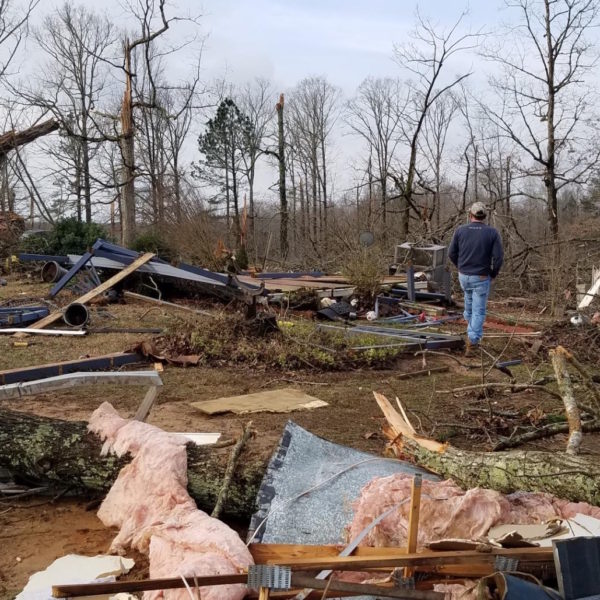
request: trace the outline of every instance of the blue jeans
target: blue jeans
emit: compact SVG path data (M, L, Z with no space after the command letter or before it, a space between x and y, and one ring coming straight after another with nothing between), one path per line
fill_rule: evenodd
M488 298L490 292L491 280L489 276L483 278L477 275L465 275L459 273L459 281L464 293L464 318L468 323L467 334L469 339L472 344L478 344L483 335L483 325L486 315L486 306Z

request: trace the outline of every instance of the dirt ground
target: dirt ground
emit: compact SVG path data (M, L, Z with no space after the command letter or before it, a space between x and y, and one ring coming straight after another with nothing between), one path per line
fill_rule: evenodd
M509 436L515 424L500 415L488 416L490 407L501 413L517 413L523 418L532 420L560 409L560 401L538 389L511 395L504 390L497 391L485 398L480 391L446 393L442 391L482 382L481 360L463 358L461 354L431 354L425 357L406 355L393 369L344 372L274 371L245 368L166 367L162 375L164 386L147 422L169 431L221 432L226 439L238 436L244 423L251 419L258 434L251 443L261 452L270 456L288 419L331 441L378 454L384 450L385 442L380 430L384 421L372 395L373 390L401 399L415 425L426 434L466 448L490 450L498 434ZM66 553L93 554L106 552L116 531L105 528L88 505L89 499L37 497L16 501L0 497L0 539L4 548L0 553L0 598L12 598L25 584L29 576ZM12 336L0 335L0 370L126 350L150 335L97 333L83 337L29 337L30 347L15 347ZM123 416L132 416L144 395L145 389L109 385L74 388L63 392L1 402L2 407L60 419L86 420L101 401L109 400ZM191 407L192 402L283 387L295 387L328 402L328 407L285 414L260 413L242 416L223 415L208 417ZM126 304L92 308L93 327L164 327L179 320L178 312L128 300ZM503 352L503 359L524 358L524 364L511 369L518 382L549 374L549 364L542 362L544 350L532 355L531 344L537 339L491 330L484 346L495 356ZM25 284L11 277L8 286L0 289L0 300L29 297L40 298L47 293L49 286L33 282ZM516 315L523 321L531 321L539 312L533 309L525 317L517 301L517 310L505 304L491 306L495 314ZM400 375L429 367L448 366L447 372L403 380ZM559 436L530 446L548 449L564 448L565 437ZM131 578L147 577L147 563L143 557L133 555L138 561ZM508 377L494 369L485 381L508 382ZM598 446L594 437L586 435L586 451L595 452Z

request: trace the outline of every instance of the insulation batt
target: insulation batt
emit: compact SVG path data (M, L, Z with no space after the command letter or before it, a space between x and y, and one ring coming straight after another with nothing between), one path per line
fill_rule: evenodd
M600 518L600 508L584 503L576 503L563 500L546 493L518 492L507 495L488 489L477 488L464 491L451 480L437 482L423 479L417 546L423 548L430 542L449 538L462 539L475 539L485 536L492 526L503 524L528 524L541 523L557 517L565 519L573 517L578 513ZM368 546L406 546L412 481L413 476L405 474L396 474L391 476L376 478L364 486L359 497L353 504L354 518L348 528L348 539L353 539L380 514L395 505L401 506L370 531L361 544Z
M475 539L486 536L492 526L503 524L528 524L541 523L557 517L565 519L573 517L578 513L600 518L600 508L584 503L574 503L543 493L518 492L507 495L488 489L478 488L464 491L451 480L439 481L423 480L420 508L417 548L424 548L430 542L449 538L460 539ZM393 506L398 506L398 510L394 511L369 532L361 544L366 546L381 547L393 546L406 547L412 480L412 475L396 474L391 476L376 478L364 486L359 497L353 504L354 517L347 529L348 539L353 539L378 516ZM478 600L474 581L464 584L437 584L433 590L445 593L446 600Z
M111 552L124 553L129 546L149 555L151 578L232 574L240 573L254 562L251 554L236 532L220 521L199 510L187 491L187 466L186 439L142 422L123 419L109 403L105 402L92 415L87 429L104 439L103 454L112 452L120 456L128 452L134 459L122 469L99 509L98 516L105 525L121 528L111 545ZM247 594L244 584L201 588L201 600L241 600ZM188 600L189 594L183 589L148 592L144 594L145 600Z

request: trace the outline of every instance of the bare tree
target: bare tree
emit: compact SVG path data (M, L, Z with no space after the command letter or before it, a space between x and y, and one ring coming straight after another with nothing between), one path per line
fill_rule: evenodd
M248 185L248 203L250 227L254 235L254 200L256 169L259 158L265 153L265 140L274 115L273 104L274 91L269 80L258 78L244 86L236 95L238 104L241 111L248 119L252 127L249 131L251 136L247 144L247 152L243 156L243 169Z
M505 135L511 139L528 158L531 166L527 172L542 179L545 189L545 200L549 229L554 240L559 236L558 194L565 185L585 183L591 175L600 155L598 145L591 148L588 142L593 137L589 119L591 110L590 90L585 84L585 75L596 65L597 57L588 35L598 24L599 3L595 0L507 0L505 5L518 13L519 21L512 29L511 43L506 45L506 35L502 41L503 47L512 49L508 51L496 48L486 50L485 56L503 67L503 76L490 80L500 100L499 107L486 106L487 113Z
M369 77L360 84L356 97L347 102L345 119L352 131L363 139L367 146L370 158L369 165L374 162L377 175L377 179L381 193L381 204L384 230L385 232L388 198L388 185L391 167L396 156L396 152L400 139L400 121L404 107L400 107L401 100L401 88L399 80L390 78L383 78L377 79Z
M290 94L289 112L289 129L296 145L297 157L303 164L302 168L305 181L304 192L307 196L306 205L308 209L308 195L310 190L312 239L315 244L320 237L324 241L327 228L328 210L331 202L329 184L329 164L328 149L331 143L332 129L338 117L340 91L321 77L311 77L302 80Z
M41 0L27 0L23 1L7 0L0 0L0 48L2 51L2 59L0 59L0 78L4 77L22 42L27 32L28 21L35 7L39 4Z
M400 66L411 74L412 78L409 82L409 99L402 119L403 135L409 148L408 166L400 176L396 175L395 180L400 189L401 209L402 213L401 232L406 240L409 233L409 217L411 208L420 213L413 201L413 197L417 176L417 162L420 138L428 112L440 97L466 79L472 73L466 72L444 80L444 72L448 62L457 54L476 47L480 33L461 33L461 26L466 13L462 13L455 23L448 30L438 31L433 23L417 13L417 25L412 35L412 41L394 47L395 59Z
M82 206L85 212L85 220L89 223L92 219L92 159L103 136L98 130L94 121L93 111L99 106L105 89L108 70L105 60L116 39L114 27L108 19L96 14L82 6L75 6L69 1L45 17L40 28L34 34L38 45L45 53L46 61L42 69L38 70L36 87L32 90L21 89L16 91L29 103L51 113L60 124L64 135L59 144L52 147L49 153L55 157L58 168L70 182L70 194L75 195L78 218L82 219Z
M151 64L153 53L153 42L168 30L175 17L166 17L166 0L130 0L128 4L130 11L137 21L139 28L139 36L132 40L126 38L123 49L124 57L123 68L125 75L125 87L120 114L121 129L119 138L122 160L120 183L121 189L121 238L125 245L130 245L136 235L136 212L135 179L138 174L135 161L135 129L134 110L141 107L152 108L157 105L157 89ZM144 63L148 81L147 91L142 97L134 92L134 83L135 76L133 56L137 52L141 53L140 63Z
M436 227L440 228L440 217L442 210L441 195L443 176L443 161L449 129L453 119L458 109L457 100L453 94L444 94L433 104L425 119L421 150L429 167L433 172L433 187L432 202L428 216L428 220L435 218Z

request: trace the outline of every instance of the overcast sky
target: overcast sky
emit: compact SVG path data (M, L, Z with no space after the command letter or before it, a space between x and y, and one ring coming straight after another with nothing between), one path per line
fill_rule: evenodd
M204 39L202 62L204 80L222 79L239 84L260 77L270 79L276 92L287 92L306 76L323 75L332 84L341 88L344 100L350 98L360 83L368 76L406 77L393 60L393 45L405 41L414 26L416 11L431 19L438 31L449 28L464 10L468 10L460 31L493 31L509 16L502 8L504 0L473 0L470 6L465 2L444 0L423 0L419 2L396 0L170 0L167 11L168 16L199 16L200 28L188 22L174 22L167 36L161 38L161 43L177 43L189 38L194 32ZM355 171L349 167L360 153L357 139L347 135L340 123L334 133L331 157L335 165L332 175L336 193L353 185ZM189 77L190 67L196 62L200 43L190 45L168 59L166 77L171 82ZM106 13L120 28L136 27L120 0L72 0L76 4L82 4L93 10ZM456 56L446 68L447 78L473 69L472 86L485 79L485 69L475 68L475 63L481 63L474 53L465 52ZM269 189L276 178L276 172L264 165L259 174L259 186L267 197L273 194ZM42 0L32 20L34 25L64 0ZM35 60L36 50L30 46L25 55L25 72L41 65ZM188 161L197 159L195 134L186 153Z
M392 59L394 44L403 41L412 27L416 9L442 26L452 24L466 7L470 12L464 22L474 30L502 21L501 1L495 0L475 0L469 7L466 3L443 0L422 0L418 3L400 0L231 0L171 0L169 14L201 15L201 28L206 38L202 63L207 77L225 77L233 82L244 82L257 76L266 77L285 90L307 75L324 75L347 94L351 93L366 76L396 75L398 70ZM104 0L103 9L119 25L127 24L126 14L119 0ZM170 39L177 39L190 32L190 25L183 23L174 23ZM196 50L191 48L180 53L175 68L191 63ZM38 17L54 6L61 4L61 0L44 0L37 10ZM100 3L96 0L77 0L97 11ZM469 62L471 58L464 56L463 60Z

